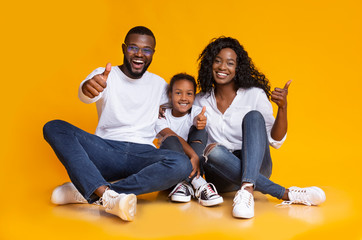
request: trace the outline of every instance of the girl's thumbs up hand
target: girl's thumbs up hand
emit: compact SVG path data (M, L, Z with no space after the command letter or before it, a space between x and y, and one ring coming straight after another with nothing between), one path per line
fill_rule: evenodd
M205 128L206 126L207 121L207 117L205 115L206 110L206 106L205 105L202 109L202 111L196 116L194 122L196 123L194 124L198 130L201 130Z

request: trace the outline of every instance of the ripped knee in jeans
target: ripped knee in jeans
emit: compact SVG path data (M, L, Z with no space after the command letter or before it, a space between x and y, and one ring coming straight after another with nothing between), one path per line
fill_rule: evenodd
M214 148L215 147L222 144L217 143L212 143L208 145L207 145L205 149L204 150L203 155L205 159L205 163L206 162L208 161L208 157L210 153Z

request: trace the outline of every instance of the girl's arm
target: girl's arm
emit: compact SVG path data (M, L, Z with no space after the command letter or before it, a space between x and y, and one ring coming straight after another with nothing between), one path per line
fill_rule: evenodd
M162 137L162 141L168 137L171 136L177 136L182 145L183 149L185 153L189 158L191 162L193 169L190 175L189 174L189 178L193 177L195 174L196 173L197 174L196 178L198 178L200 175L200 171L199 158L198 156L188 143L181 137L179 136L169 128L165 128L158 133Z
M287 97L289 85L291 84L291 80L289 80L285 85L283 89L279 88L275 88L271 95L271 100L277 104L278 106L278 110L276 118L273 126L271 130L271 137L275 140L279 141L282 140L285 135L287 131L288 122L287 119Z

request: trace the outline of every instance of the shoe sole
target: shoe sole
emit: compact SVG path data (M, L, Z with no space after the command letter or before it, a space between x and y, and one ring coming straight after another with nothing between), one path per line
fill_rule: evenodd
M183 203L191 201L191 196L182 196L172 195L171 197L171 201L176 202L183 202Z
M233 212L233 217L238 218L249 219L254 217L254 214L248 214L244 215L242 214L237 214Z
M223 203L223 198L221 197L216 199L210 200L203 200L199 199L199 203L203 206L208 206L206 207L213 206Z
M119 203L119 213L118 215L122 220L127 221L133 221L136 213L137 198L136 195L132 194L129 194L123 198Z
M249 219L254 217L254 211L253 211L250 213L241 212L239 211L240 212L235 212L233 208L232 214L234 218L235 217L236 218ZM254 206L251 207L254 208Z

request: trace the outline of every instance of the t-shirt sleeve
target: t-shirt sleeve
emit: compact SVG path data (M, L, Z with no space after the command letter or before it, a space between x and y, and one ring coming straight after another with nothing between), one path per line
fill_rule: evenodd
M101 67L96 69L86 77L86 79L82 81L79 87L78 92L78 96L81 101L87 104L93 103L97 101L103 96L104 92L104 91L102 92L97 96L93 98L90 98L84 94L83 95L82 88L83 84L88 80L92 78L94 76L98 74L100 74L104 72L105 68L104 68Z
M266 129L268 137L269 143L271 146L277 149L281 147L281 146L284 142L286 138L286 134L282 140L278 141L273 139L271 136L271 130L273 126L275 119L273 115L273 110L271 102L268 99L265 93L263 92L259 92L257 99L257 103L256 108L263 116L265 121Z
M192 124L194 124L195 117L201 112L201 108L199 106L193 105L191 111L191 118L190 116L191 120L190 118Z
M169 101L167 92L168 88L168 84L165 82L163 86L163 91L162 89L161 96L160 105L167 104Z
M169 127L166 119L164 118L159 118L161 119L157 119L155 127L155 130L156 134L160 134L158 133L164 129Z

